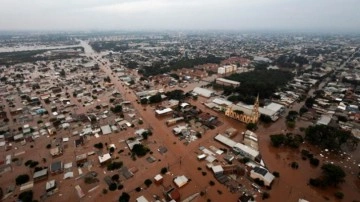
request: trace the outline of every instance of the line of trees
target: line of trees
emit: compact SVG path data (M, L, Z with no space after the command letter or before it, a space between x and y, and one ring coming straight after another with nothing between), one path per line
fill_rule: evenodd
M282 134L276 134L270 135L271 142L274 147L287 146L288 146L292 148L299 148L300 144L303 142L303 138L302 136L297 134L287 133L286 135Z

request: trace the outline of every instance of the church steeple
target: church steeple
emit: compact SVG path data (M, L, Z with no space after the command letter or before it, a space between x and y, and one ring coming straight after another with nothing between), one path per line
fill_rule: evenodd
M258 94L253 107L252 114L258 117L259 117L259 94Z

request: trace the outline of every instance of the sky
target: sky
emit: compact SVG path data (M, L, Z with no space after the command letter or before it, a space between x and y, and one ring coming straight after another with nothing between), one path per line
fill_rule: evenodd
M256 30L268 30L307 31L350 32L360 32L360 0L0 0L0 30L62 30L66 31L115 30L237 30L241 31Z

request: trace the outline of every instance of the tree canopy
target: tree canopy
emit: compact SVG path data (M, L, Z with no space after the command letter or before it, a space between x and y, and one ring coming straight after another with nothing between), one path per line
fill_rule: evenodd
M121 113L122 111L122 106L120 105L116 105L115 107L111 107L110 110L114 113Z
M341 167L333 164L327 163L329 164L325 164L321 167L323 175L323 181L324 185L337 186L339 183L344 182L344 178L346 177L346 174Z
M142 157L140 156L144 156L148 153L146 152L150 152L148 151L150 150L141 144L135 144L132 149L132 152L136 154L137 156Z
M165 95L166 95L168 99L183 100L185 97L184 91L183 90L179 90L177 89L175 90L166 92Z
M288 146L292 148L298 148L303 141L303 139L301 135L295 135L291 133L287 133L286 135L282 134L278 134L270 135L270 138L273 146L276 147L280 147L281 145Z
M150 97L149 98L149 102L150 104L157 103L161 102L162 100L161 95L162 94L158 93Z
M305 139L311 143L311 144L319 146L323 148L325 148L337 150L341 149L341 147L351 136L350 132L329 126L323 125L316 125L314 126L310 126L306 129L305 134Z
M293 74L291 72L278 70L254 70L254 71L242 73L243 74L233 74L225 78L232 80L240 82L242 84L238 87L233 89L229 88L229 91L233 93L237 93L239 102L243 100L242 99L249 97L255 97L259 94L260 98L268 98L272 96L274 92L275 92L280 88L284 86L293 78Z
M119 202L129 202L130 200L130 195L128 194L129 193L123 192L121 196L119 198Z
M25 183L29 181L30 179L29 175L25 174L23 174L18 176L17 176L15 180L16 181L16 185L20 185Z

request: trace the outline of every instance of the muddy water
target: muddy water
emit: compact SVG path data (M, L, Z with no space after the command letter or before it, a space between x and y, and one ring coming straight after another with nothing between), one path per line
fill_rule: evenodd
M301 145L300 149L278 148L271 147L270 135L278 133L291 132L298 134L302 134L298 129L290 130L286 130L285 120L282 117L277 123L267 127L261 126L257 132L259 140L259 148L266 165L270 171L278 171L280 174L280 178L276 180L272 189L271 194L274 198L284 198L288 201L295 201L299 198L304 198L311 201L325 201L328 197L331 201L335 200L334 195L335 192L341 190L345 195L344 201L349 201L360 198L360 193L359 180L356 175L359 171L357 165L359 162L359 148L355 151L349 152L345 154L337 155L331 154L331 152L326 152L305 143ZM314 178L321 175L321 171L320 167L316 168L310 165L309 160L303 161L300 154L301 149L306 149L310 151L321 161L320 165L323 163L333 163L342 167L347 174L346 183L341 184L338 188L317 189L308 185L309 178ZM312 123L299 121L297 123L297 127L306 127ZM288 165L295 160L299 165L299 169L295 170ZM324 157L320 157L321 153Z
M259 136L259 148L265 162L270 171L276 171L280 172L280 178L276 180L270 193L271 197L269 201L297 201L300 197L312 201L318 201L335 200L333 194L336 190L332 188L324 190L316 189L307 185L309 178L313 178L318 177L321 173L320 168L315 168L310 165L309 161L302 160L299 154L299 150L283 149L285 148L278 149L271 147L269 135L282 132L289 132L300 133L299 128L313 124L309 122L298 121L295 130L287 130L284 119L280 119L276 123L269 126L261 126L257 132ZM183 189L181 194L189 195L204 188L207 183L207 179L202 178L196 171L198 164L189 153L196 150L196 144L201 145L211 144L212 138L205 138L198 142L187 147L180 144L175 137L171 134L170 129L166 127L163 120L155 117L153 108L146 106L142 106L136 103L136 98L133 92L129 89L123 86L121 82L116 78L111 76L112 81L114 81L116 87L124 96L124 98L134 103L134 107L145 122L144 126L153 128L155 136L160 142L160 144L168 146L169 152L165 160L166 164L174 164L175 167L180 166L178 158L182 157L182 162L188 162L186 166L182 166L178 171L178 174L183 173L195 180L194 181L195 187L190 186L192 190ZM346 183L341 185L338 189L345 193L345 201L349 201L360 198L359 189L356 185L360 184L353 174L347 174ZM235 201L236 197L229 194L219 196L219 195L211 191L206 198L210 198L214 201ZM244 125L234 120L228 119L226 121L228 125L221 127L218 132L230 126L240 129L244 129ZM313 147L304 144L302 147L306 148L314 153L318 158L321 151L316 151ZM298 162L300 167L298 170L294 170L288 165L294 161ZM295 103L290 110L299 110L303 103ZM320 161L327 162L335 161L331 155L329 155ZM111 75L111 69L102 65L101 68L106 74ZM351 153L352 158L358 159L359 151ZM211 137L218 131L212 131L204 137ZM355 168L349 168L348 173L356 173ZM134 179L134 182L129 184L130 187L137 184L138 179ZM155 166L152 172L156 172L161 166ZM205 198L199 198L195 201L205 201ZM205 111L205 107L200 105L196 105L200 108ZM315 90L310 90L311 95ZM325 84L320 84L320 89L321 87Z

